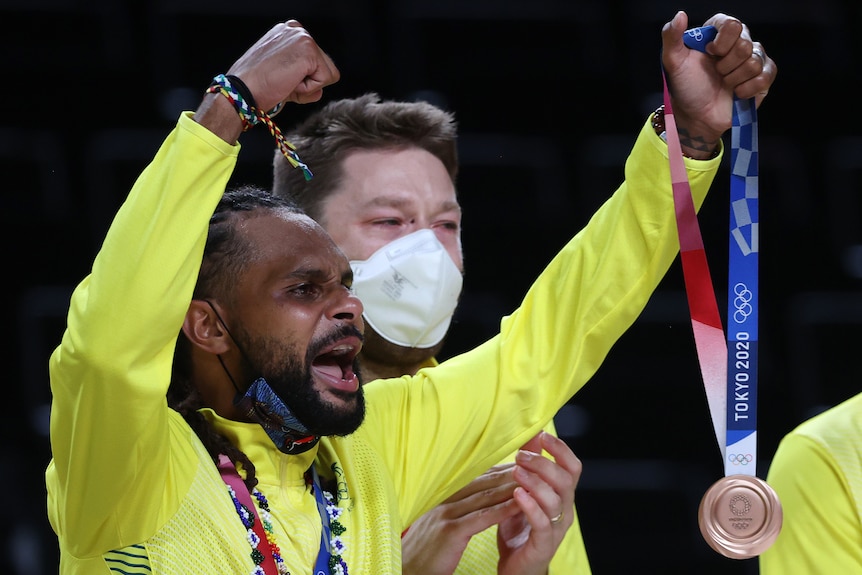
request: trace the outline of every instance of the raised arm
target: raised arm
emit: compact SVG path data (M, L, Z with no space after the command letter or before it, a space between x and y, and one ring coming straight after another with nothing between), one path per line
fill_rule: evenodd
M50 358L49 368L52 396L50 435L53 458L46 472L49 518L60 539L63 556L85 557L146 539L177 507L192 478L199 460L182 436L189 430L166 402L176 341L194 290L211 216L233 171L240 146L235 144L245 124L235 105L220 93L207 94L195 115L185 111L149 165L143 171L115 217L88 276L74 289L63 339ZM235 62L228 72L242 78L258 104L269 109L284 101L311 102L320 98L322 89L340 77L331 60L296 21L276 25Z

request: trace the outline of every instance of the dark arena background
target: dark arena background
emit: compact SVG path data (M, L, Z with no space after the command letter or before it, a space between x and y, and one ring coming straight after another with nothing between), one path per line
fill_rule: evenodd
M6 514L0 530L0 573L35 575L57 573L57 543L45 517L44 469L50 457L47 429L50 397L46 359L61 336L71 288L86 274L112 217L136 177L173 126L181 109L194 109L209 82L277 21L299 18L342 70L342 81L324 92L324 101L374 91L393 99L427 99L455 112L460 125L462 170L458 185L464 211L465 293L444 357L476 345L495 332L500 317L512 311L538 272L622 181L624 160L647 115L661 102L660 28L679 8L688 11L692 27L719 10L742 19L779 65L778 77L760 113L760 343L757 474L763 478L780 437L804 419L859 392L862 319L862 127L853 79L862 66L862 46L853 40L862 17L862 4L851 0L790 1L542 0L334 0L238 2L234 0L0 0L4 113L0 119L0 160L4 193L1 212L10 305L4 317L7 415L0 421L6 456L0 461ZM594 574L757 574L756 559L730 560L712 551L700 535L696 516L700 498L724 473L700 375L678 258L641 317L618 343L592 381L558 414L558 429L584 463L576 500ZM726 308L728 153L700 218L719 305ZM273 141L263 128L245 134L235 181L270 185ZM276 120L286 129L312 109L291 105Z

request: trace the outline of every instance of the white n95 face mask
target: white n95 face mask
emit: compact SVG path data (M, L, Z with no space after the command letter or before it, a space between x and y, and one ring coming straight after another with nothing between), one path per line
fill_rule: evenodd
M363 304L365 321L382 337L392 343L405 347L428 348L438 344L446 334L456 307L462 286L462 274L432 230L424 229L404 236L380 248L367 260L350 262L354 275L353 290Z

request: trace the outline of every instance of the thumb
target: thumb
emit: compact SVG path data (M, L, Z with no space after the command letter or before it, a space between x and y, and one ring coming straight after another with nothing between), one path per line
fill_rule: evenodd
M665 24L662 29L662 45L663 61L666 69L671 62L676 62L688 52L683 41L683 36L688 25L688 15L683 11L678 11L671 21Z

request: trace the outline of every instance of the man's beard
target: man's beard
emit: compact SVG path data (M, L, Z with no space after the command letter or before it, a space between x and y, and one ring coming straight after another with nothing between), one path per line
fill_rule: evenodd
M300 355L292 345L286 348L271 339L250 337L242 328L237 335L243 339L242 347L253 370L258 371L291 412L308 430L310 434L320 436L343 436L354 432L365 418L365 403L362 385L354 393L330 388L328 392L340 398L344 403L338 404L324 400L321 392L315 389L311 368L312 361L326 346L344 337L356 333L349 328L345 328L340 331L320 340L312 341L303 362L299 359ZM353 369L359 378L358 360L353 360Z

